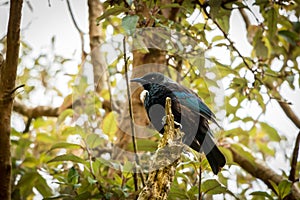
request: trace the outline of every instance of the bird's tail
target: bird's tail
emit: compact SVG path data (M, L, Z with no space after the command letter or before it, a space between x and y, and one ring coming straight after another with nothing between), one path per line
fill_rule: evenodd
M214 174L217 174L225 164L226 162L224 155L221 152L216 145L206 154L205 152L208 161L211 167Z
M204 152L214 174L217 174L225 164L226 162L226 160L224 156L220 150L218 148L213 140L211 135L210 134L206 134L204 139L203 142L201 141L202 144L200 150L202 150Z

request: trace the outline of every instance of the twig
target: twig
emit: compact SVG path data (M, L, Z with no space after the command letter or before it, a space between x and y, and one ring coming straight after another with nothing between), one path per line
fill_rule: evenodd
M199 157L199 163L200 161L199 170L199 176L198 174L199 178L198 189L199 191L198 200L202 200L201 183L202 185L202 165L201 167L202 159L200 154Z
M30 11L33 12L33 8L29 0L27 0L25 1Z
M78 23L77 23L71 7L70 2L69 0L66 0L69 12L71 16L72 21L74 25L80 36L81 43L82 59L84 59L86 55L86 52L84 50L84 35L85 33L79 28Z
M95 180L97 179L95 173L93 167L93 159L94 159L90 149L88 146L87 142L84 140L85 145L85 149L88 155L89 163L89 170L91 174ZM97 180L96 185L97 185L97 189L98 189L100 193L104 193L103 187L102 187L100 182Z
M289 178L290 181L295 182L300 179L298 178L300 177L296 178L295 173L296 175L297 163L298 155L299 151L300 135L300 130L299 132L296 139L295 144L295 145L292 156L291 164L291 168Z
M294 112L288 103L283 101L280 101L278 97L277 99L276 99L279 104L287 116L294 124L299 130L300 128L300 118L298 118L298 117ZM275 86L271 83L266 82L265 85L270 91L276 91L277 94L276 95L280 96L279 92L278 91Z
M131 128L132 137L133 147L135 155L135 164L138 165L139 165L139 160L137 152L137 147L135 137L134 121L132 108L131 95L129 87L128 67L128 60L126 52L126 37L124 37L123 40L123 45L124 55L123 60L124 58L125 75L127 90L128 101L129 107L130 122ZM135 191L138 191L138 185L137 174L136 172L132 172L134 173L134 179Z
M253 16L258 24L262 24L261 23L258 18L252 10L248 5L246 0L243 0L243 1L245 4L247 8Z
M32 118L28 118L25 128L23 131L23 134L29 132L30 127L32 120Z
M25 85L26 84L22 84L18 86L11 91L10 94L11 95L17 90L20 88L24 87Z
M245 8L240 8L238 9L245 23L246 29L248 29L248 28L251 24L250 20L247 14L244 9Z
M285 113L289 118L297 127L299 130L300 128L300 120L291 108L289 104L286 102L278 101L279 104Z

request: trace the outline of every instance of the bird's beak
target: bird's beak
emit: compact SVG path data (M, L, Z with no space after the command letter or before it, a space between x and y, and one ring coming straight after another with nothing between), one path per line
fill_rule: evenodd
M136 78L129 80L132 82L136 82L142 84L146 83L145 82L145 80L141 78Z

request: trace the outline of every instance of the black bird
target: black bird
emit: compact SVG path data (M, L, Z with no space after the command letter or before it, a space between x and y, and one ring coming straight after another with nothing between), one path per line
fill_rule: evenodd
M174 121L180 124L181 129L185 134L182 141L196 151L203 151L205 154L214 174L217 174L226 163L225 157L224 156L213 141L212 134L208 124L209 120L218 125L215 119L215 115L213 113L205 104L196 93L160 73L153 72L155 73L149 73L142 77L133 79L130 81L140 83L146 91L144 99L144 106L147 112L149 118L156 130L163 134L164 130L164 124L165 108L166 97L170 97L172 102L171 107L174 117Z

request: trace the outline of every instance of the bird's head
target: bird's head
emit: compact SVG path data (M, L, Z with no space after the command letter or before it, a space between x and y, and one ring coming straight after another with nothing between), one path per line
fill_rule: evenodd
M162 84L166 82L172 82L172 80L160 73L156 72L152 72L143 76L143 77L131 79L131 82L136 82L141 84L146 89L150 86L154 84Z

